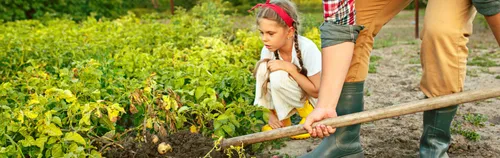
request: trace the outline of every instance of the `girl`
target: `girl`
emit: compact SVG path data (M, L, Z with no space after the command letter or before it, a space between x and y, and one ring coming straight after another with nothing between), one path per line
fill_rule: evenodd
M303 118L299 124L303 124L307 116L312 110L317 98L320 80L321 64L321 53L315 44L310 40L297 34L299 23L297 12L295 5L288 0L277 0L271 2L268 0L265 4L258 4L250 10L260 7L256 20L264 46L261 52L261 60L257 64L255 73L256 81L256 86L255 105L263 106L270 109L268 124L261 129L265 131L288 126L292 123L289 117L296 112ZM292 139L301 139L310 138L309 133L292 137Z

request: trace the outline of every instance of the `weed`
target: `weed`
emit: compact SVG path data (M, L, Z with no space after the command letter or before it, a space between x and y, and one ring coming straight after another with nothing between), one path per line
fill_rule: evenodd
M467 114L463 116L465 120L473 124L474 126L479 127L483 127L485 126L484 121L485 123L488 119L489 118L485 115L481 114L474 114L468 113L470 114Z
M382 60L382 57L374 55L370 56L370 58L369 71L367 72L372 73L376 73L377 71L376 67L378 64L378 62L381 58Z
M470 140L476 141L480 140L481 136L473 130L463 129L461 123L455 123L454 121L453 126L451 129L451 132L454 134L459 134L465 137Z

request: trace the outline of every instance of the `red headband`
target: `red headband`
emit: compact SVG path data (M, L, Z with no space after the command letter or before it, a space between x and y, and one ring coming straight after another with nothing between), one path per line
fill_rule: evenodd
M274 4L272 4L271 5L270 0L266 0L266 3L264 4L261 3L257 4L249 10L248 11L250 12L256 8L259 7L267 7L273 9L285 22L289 27L293 27L293 22L294 20L280 7Z

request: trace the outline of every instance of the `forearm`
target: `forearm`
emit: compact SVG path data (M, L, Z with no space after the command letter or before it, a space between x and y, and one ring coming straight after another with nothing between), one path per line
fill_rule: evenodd
M318 107L331 108L336 108L339 97L342 90L343 84L350 66L353 54L354 47L354 43L350 42L345 42L343 43L323 48L322 51L322 73L320 86L319 93L318 103Z
M307 94L308 95L313 97L316 98L318 97L319 90L319 86L315 86L308 77L307 77L303 75L299 73L301 72L296 71L291 73L290 74L298 84L300 88L304 90Z

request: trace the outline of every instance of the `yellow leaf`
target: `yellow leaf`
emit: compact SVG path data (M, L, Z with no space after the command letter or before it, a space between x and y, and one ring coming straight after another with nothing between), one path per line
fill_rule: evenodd
M66 141L73 141L82 145L85 145L85 141L83 137L77 133L75 132L68 132L70 133L66 133L64 139Z
M93 150L92 149L90 156L88 157L93 158L101 158L102 157L101 153L97 152L99 151Z
M54 144L56 145L52 146L51 152L51 156L54 157L63 157L63 153L62 146L61 144Z
M24 110L23 113L24 111L24 115L31 119L33 119L37 118L38 114L30 111Z
M56 143L58 141L59 137L50 137L46 143L48 144L46 145L50 145Z
M59 117L55 116L54 116L51 121L52 122L60 126L62 126L61 119Z
M148 118L146 123L146 127L150 129L154 127L153 126L152 119L150 118Z
M80 119L79 123L82 125L91 125L90 118L90 114L92 113L86 113L88 114L84 114L82 118Z
M47 136L43 136L37 139L36 140L36 141L32 144L37 146L42 149L43 149L46 142L47 142L48 138Z
M24 123L24 115L22 111L21 110L19 114L18 112L17 119L19 122Z
M60 136L62 135L62 131L54 124L52 122L49 126L45 126L44 130L43 131L50 136Z
M38 104L41 102L37 99L39 98L32 98L34 99L30 99L28 102L28 105Z
M106 107L110 121L114 123L115 122L119 119L118 118L120 112L124 112L125 113L124 109L120 107L119 108L119 104L115 104L117 103L114 104L110 106Z
M194 125L193 124L190 128L190 132L193 133L198 133L197 127Z
M76 101L76 97L72 94L72 92L68 90L64 90L63 96L62 96L67 102L71 103L75 101Z
M171 108L171 103L169 97L164 95L162 98L165 103L166 103L165 110L170 110Z
M102 113L101 113L100 109L97 108L95 113L99 119L100 118L102 117Z

